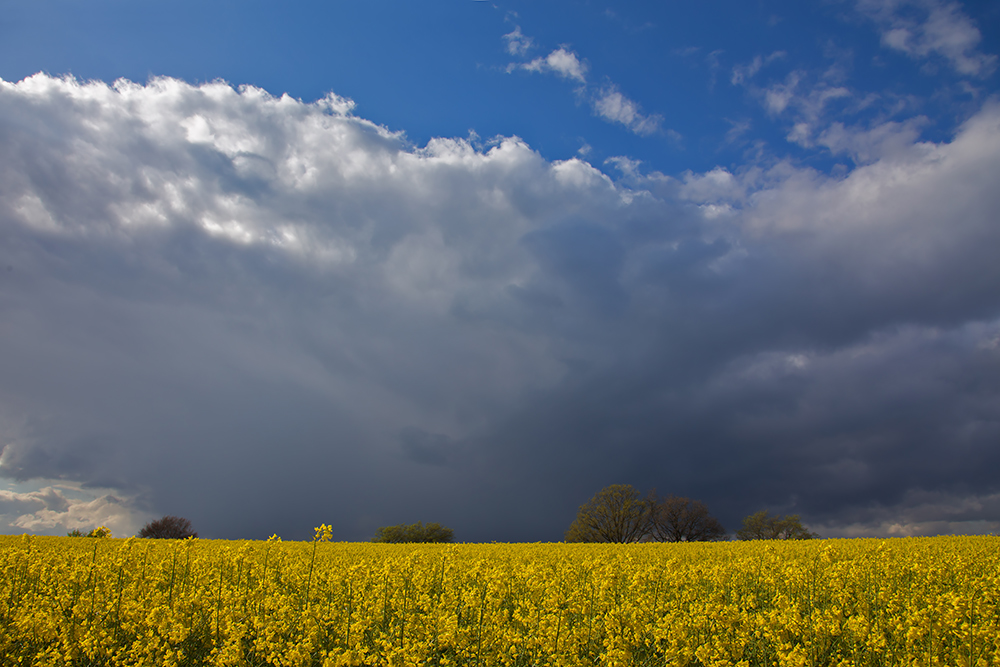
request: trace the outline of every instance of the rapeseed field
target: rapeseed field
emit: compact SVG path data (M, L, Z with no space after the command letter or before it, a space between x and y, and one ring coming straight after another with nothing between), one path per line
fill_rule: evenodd
M322 526L313 542L107 539L0 536L0 654L4 665L242 665L307 666L366 665L572 666L580 665L773 666L1000 666L1000 537L980 537L613 545L546 544L386 545L328 542L329 530Z

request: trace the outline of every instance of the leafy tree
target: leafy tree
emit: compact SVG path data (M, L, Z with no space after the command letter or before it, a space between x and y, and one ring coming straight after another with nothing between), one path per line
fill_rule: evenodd
M84 533L78 529L73 529L67 533L67 536L72 537L83 537Z
M743 519L743 527L735 534L738 540L768 540L773 539L796 540L820 538L818 534L809 531L802 525L799 515L770 515L767 510L761 510Z
M651 511L649 532L652 539L664 542L680 542L713 541L725 539L726 531L720 522L710 514L707 507L699 501L693 501L688 498L671 495L664 498L658 498L651 492L649 499Z
M630 485L611 485L603 489L584 505L580 506L577 516L565 534L565 542L602 542L623 543L639 541L648 533L650 518L650 504L648 500L641 498L638 491Z
M142 538L167 539L185 539L191 537L197 538L197 533L193 531L189 519L168 515L148 523L141 529L138 536Z
M453 541L453 530L436 523L429 523L425 526L422 522L409 525L402 524L394 526L381 527L372 541L379 543L444 543Z

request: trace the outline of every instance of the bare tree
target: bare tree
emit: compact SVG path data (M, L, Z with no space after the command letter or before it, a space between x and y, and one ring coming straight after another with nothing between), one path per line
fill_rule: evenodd
M190 537L197 538L197 533L192 530L190 520L170 515L166 515L160 519L149 522L142 528L138 535L142 538L175 539L184 539Z
M664 498L658 498L652 492L648 499L651 510L649 534L655 540L665 542L680 542L713 541L725 539L726 531L720 522L710 514L707 507L699 501L693 501L688 498L671 495Z
M630 485L611 485L601 490L588 502L580 507L576 518L566 532L565 542L604 542L623 543L640 541L649 530L650 508L648 500L642 498L637 490Z

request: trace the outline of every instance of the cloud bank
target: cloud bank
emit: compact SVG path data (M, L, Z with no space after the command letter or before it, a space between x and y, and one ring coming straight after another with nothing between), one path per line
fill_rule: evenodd
M499 137L482 150L455 138L413 147L403 135L352 115L352 102L332 94L312 104L220 82L196 86L172 79L109 84L38 75L0 89L0 475L44 487L0 497L8 530L62 531L123 506L122 526L165 513L187 516L204 537L306 537L319 522L332 523L339 539L368 539L380 525L423 520L449 524L462 540L558 540L580 504L604 484L626 482L701 499L730 527L760 507L796 512L826 535L997 530L1000 413L1000 232L995 174L1000 172L1000 106L985 104L946 142L928 143L901 132L892 150L872 155L840 178L782 161L673 177L626 168L617 182L583 160L547 161L516 137ZM841 126L827 140L845 151L860 150L859 130ZM69 498L60 488L90 490L91 497Z

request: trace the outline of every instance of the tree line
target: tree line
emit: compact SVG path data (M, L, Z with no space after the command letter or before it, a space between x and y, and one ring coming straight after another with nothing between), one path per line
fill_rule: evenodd
M421 522L413 524L380 527L372 541L379 543L444 543L453 541L453 530L436 523L429 523L425 525ZM136 535L141 538L160 539L178 539L197 538L198 534L192 528L190 520L180 517L169 515L149 522ZM111 538L113 533L103 525L86 533L78 529L71 530L66 535L74 537Z
M607 486L579 508L576 518L564 535L565 542L597 542L626 543L643 541L674 542L719 541L727 538L727 531L702 502L672 495L658 496L653 490L643 497L632 485ZM740 540L780 539L810 539L820 537L802 526L799 515L772 515L765 509L744 518L741 529L734 536ZM418 523L380 527L372 541L378 543L448 543L454 540L453 530L436 523ZM169 515L145 524L137 537L157 539L175 539L198 538L188 519ZM103 525L86 533L74 529L67 534L74 537L111 537L111 531Z
M653 491L643 497L633 486L625 484L605 487L579 509L576 517L565 534L565 542L600 542L623 543L644 541L679 542L714 541L726 539L729 534L702 502L672 495L661 497ZM744 518L742 528L734 535L740 540L775 539L810 539L820 537L802 526L799 515L772 515L765 509Z

